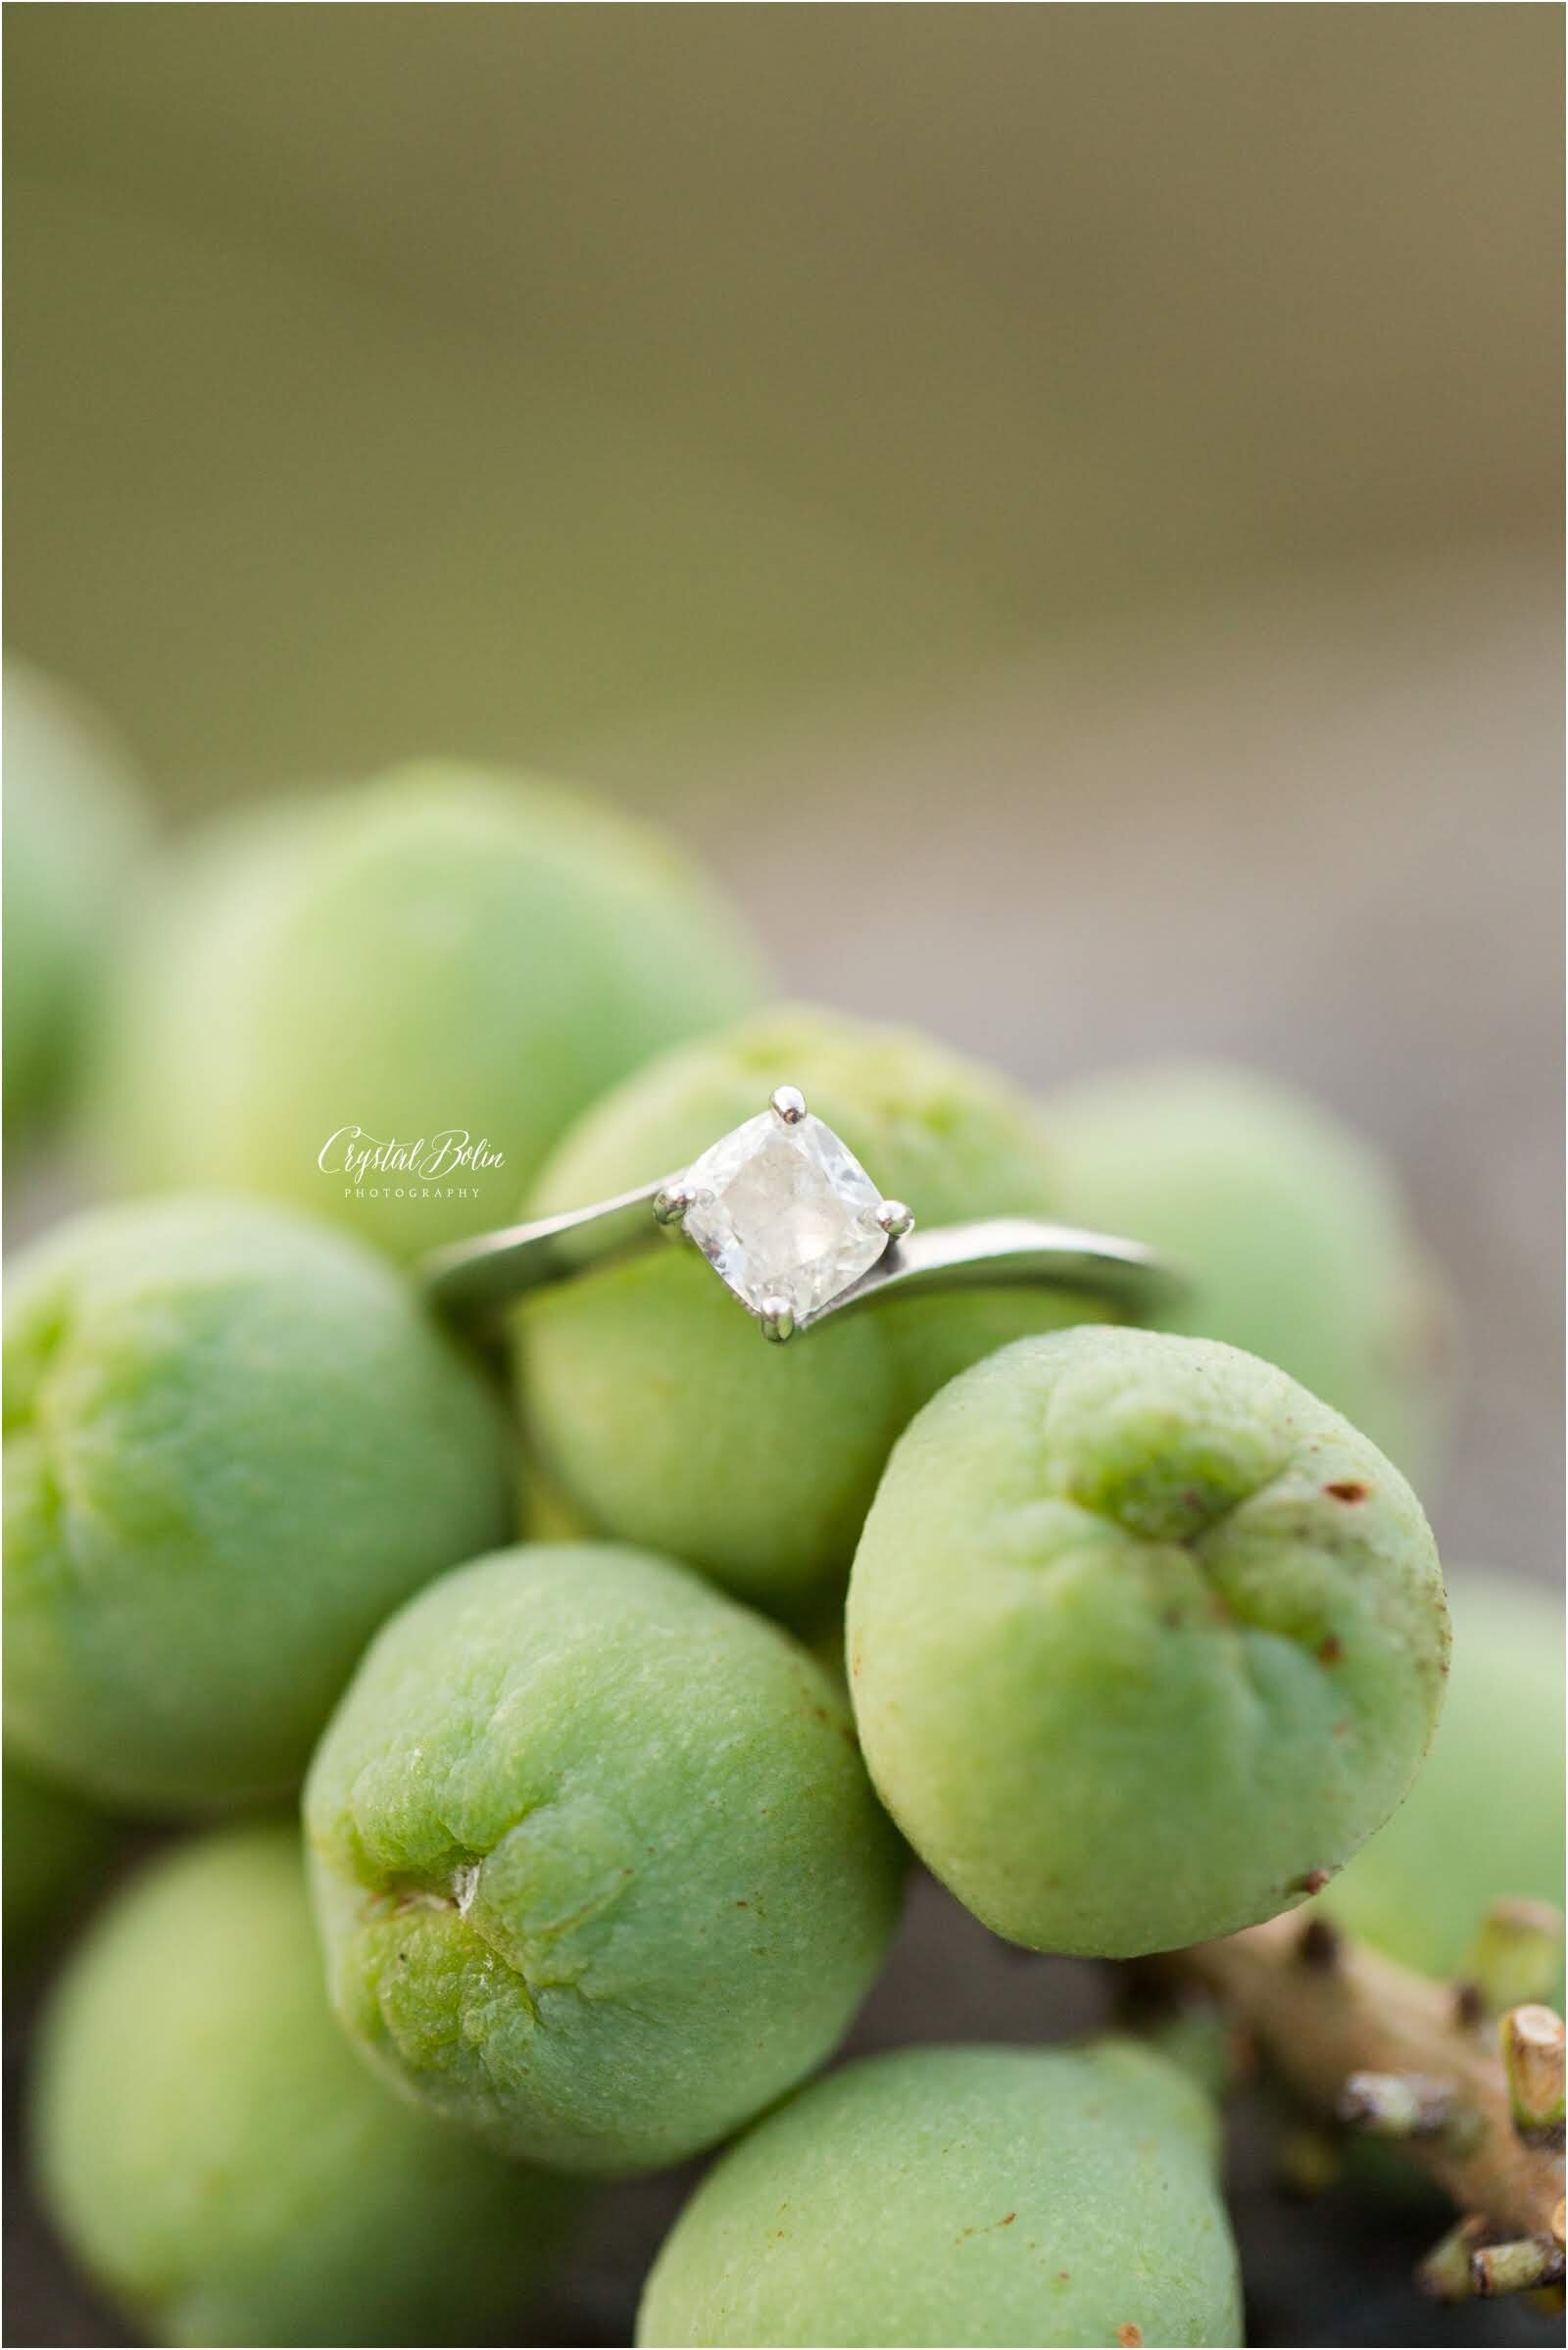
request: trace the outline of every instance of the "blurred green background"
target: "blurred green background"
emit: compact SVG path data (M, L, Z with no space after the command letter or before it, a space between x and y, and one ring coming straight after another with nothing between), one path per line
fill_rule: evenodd
M171 823L220 802L448 750L579 776L682 832L740 894L795 992L914 1021L1040 1085L1171 1051L1228 1054L1304 1084L1393 1151L1462 1306L1465 1378L1448 1482L1430 1497L1446 1554L1549 1578L1561 1561L1561 15L1540 6L65 6L5 12L9 640L100 704L135 752ZM958 1960L938 1936L903 1993L1016 2017L1034 1996L1005 1955ZM1302 2277L1281 2285L1269 2339L1417 2338L1334 2332ZM54 1170L13 1187L19 1224L52 1212ZM63 2303L42 2339L103 2340ZM583 2289L624 2296L602 2263Z

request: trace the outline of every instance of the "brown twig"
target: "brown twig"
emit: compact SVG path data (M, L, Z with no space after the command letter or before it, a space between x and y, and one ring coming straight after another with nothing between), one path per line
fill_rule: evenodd
M1446 2191L1464 2218L1423 2268L1422 2282L1443 2299L1536 2288L1563 2278L1563 2026L1550 2011L1533 2004L1510 2009L1498 2028L1474 1992L1468 1999L1341 1936L1321 1919L1289 1916L1158 1961L1160 1974L1219 1996L1304 2105L1395 2143Z
M1543 2005L1529 2004L1514 2008L1504 2017L1501 2030L1502 2053L1515 2130L1527 2143L1561 2143L1564 2120L1565 2062L1565 2029L1562 2019Z

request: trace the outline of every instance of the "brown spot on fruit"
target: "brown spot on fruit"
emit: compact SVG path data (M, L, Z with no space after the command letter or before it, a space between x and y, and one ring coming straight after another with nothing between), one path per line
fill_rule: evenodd
M1130 2323L1121 2326L1118 2329L1118 2342L1122 2350L1142 2350L1144 2338L1141 2329L1136 2324Z
M1344 1653L1343 1641L1336 1636L1330 1635L1321 1641L1316 1650L1317 1659L1324 1664L1338 1663L1342 1658Z
M1013 2224L1016 2218L1016 2212L1010 2212L1000 2221L999 2226L1005 2227Z
M1320 1867L1308 1871L1288 1888L1291 1892L1299 1892L1311 1895L1319 1892L1329 1884L1332 1872Z
M1359 1503L1367 1497L1370 1489L1365 1483L1355 1480L1344 1480L1328 1483L1323 1490L1331 1497L1348 1504Z

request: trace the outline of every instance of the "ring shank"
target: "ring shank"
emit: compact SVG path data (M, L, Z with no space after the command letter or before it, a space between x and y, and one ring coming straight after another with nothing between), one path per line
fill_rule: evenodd
M1132 1240L1030 1218L1004 1217L920 1229L894 1243L864 1275L809 1317L814 1323L882 1298L995 1286L1040 1286L1083 1292L1148 1318L1174 1303L1188 1287L1176 1269L1152 1250ZM443 1311L466 1317L497 1307L533 1289L569 1278L603 1256L659 1238L651 1211L655 1196L679 1178L670 1175L588 1208L512 1227L439 1250L417 1269L428 1297Z
M428 1297L443 1311L466 1315L502 1303L532 1289L570 1277L598 1258L634 1243L658 1238L652 1216L653 1198L675 1177L666 1177L590 1207L510 1227L471 1241L454 1244L425 1257L416 1270Z
M1174 1266L1141 1242L1031 1218L996 1218L916 1230L893 1246L858 1282L821 1307L812 1322L893 1296L905 1297L986 1287L1046 1287L1083 1292L1148 1318L1175 1304L1189 1286Z

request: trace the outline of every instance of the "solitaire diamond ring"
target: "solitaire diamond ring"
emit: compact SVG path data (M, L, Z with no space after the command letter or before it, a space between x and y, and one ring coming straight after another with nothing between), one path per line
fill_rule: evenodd
M771 1342L780 1343L829 1317L882 1297L986 1286L1040 1286L1084 1291L1144 1317L1176 1299L1185 1286L1172 1266L1136 1241L1023 1217L1001 1217L919 1230L906 1203L885 1197L838 1135L808 1110L800 1090L779 1085L765 1109L714 1142L686 1169L594 1205L513 1227L441 1249L419 1268L428 1293L442 1310L467 1315L581 1271L610 1252L682 1230Z

